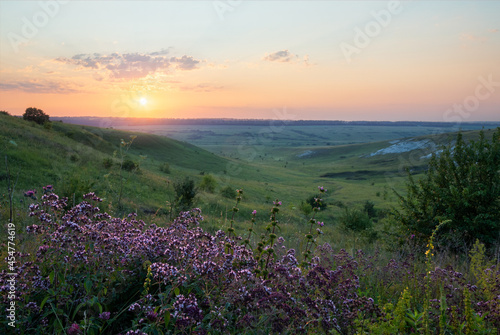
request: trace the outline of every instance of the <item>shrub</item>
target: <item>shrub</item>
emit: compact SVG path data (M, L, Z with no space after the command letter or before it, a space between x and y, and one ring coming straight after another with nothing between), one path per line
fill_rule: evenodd
M187 177L182 181L178 181L174 183L174 189L176 194L175 201L176 205L179 210L185 210L190 208L196 195L196 191L193 180Z
M113 160L110 158L105 158L103 161L103 167L106 169L110 169L113 165Z
M45 123L50 121L49 119L49 115L45 114L41 109L30 107L29 108L28 107L23 115L23 119L29 121L33 121L41 125Z
M74 163L78 161L79 161L79 156L76 154L71 154L70 157L70 161Z
M307 216L311 214L313 210L313 209L312 205L308 202L304 201L302 201L299 207L300 211L305 215Z
M199 187L200 189L209 193L213 193L214 192L217 185L217 183L215 179L212 175L208 174L206 175L204 175L202 180L200 183Z
M357 209L353 209L345 208L342 214L339 219L341 226L345 231L360 232L364 231L372 227L372 222L366 212L361 211Z
M11 114L6 111L2 111L4 110L0 111L0 115L4 115L11 116L9 115Z
M130 172L135 171L133 170L138 170L139 166L138 163L135 162L129 159L125 159L123 162L122 166L123 170Z
M463 243L468 250L477 238L488 247L492 247L499 237L500 229L500 172L500 128L496 129L491 141L486 140L482 130L479 140L466 143L459 133L454 147L447 147L439 154L433 155L425 176L422 180L417 181L409 174L406 197L398 194L402 209L396 212L396 217L405 229L409 230L409 234L414 234L421 244L425 244L439 223L447 220L451 221L441 227L438 233L437 242L455 249L463 248Z
M166 173L166 174L170 174L171 172L169 163L166 163L166 162L160 166L160 171Z
M228 185L226 186L220 190L220 194L224 197L229 198L231 199L236 197L236 192L235 188Z
M374 207L374 203L370 201L367 200L364 205L363 211L367 214L369 218L373 218L377 216L377 212L375 208Z

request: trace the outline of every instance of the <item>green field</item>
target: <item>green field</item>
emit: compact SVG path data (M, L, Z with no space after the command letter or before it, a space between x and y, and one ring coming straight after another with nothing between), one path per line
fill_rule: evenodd
M247 125L207 125L199 124L187 125L183 124L169 125L119 125L115 128L129 131L154 134L164 136L195 145L222 156L244 159L251 157L249 147L253 149L261 160L274 160L282 158L278 153L284 148L309 148L356 144L391 140L428 135L435 135L453 132L459 129L463 131L474 130L479 130L483 128L494 128L497 124L466 124L458 126L432 126L426 125L420 126L354 125L315 125L301 126L284 122L276 125L271 121L266 125L252 125L252 121Z
M301 203L316 193L317 186L323 186L329 190L326 197L328 208L319 214L319 218L328 223L323 240L332 242L336 240L336 225L343 206L360 208L369 200L381 214L390 211L397 203L393 190L404 192L408 168L418 175L425 170L429 155L441 146L450 144L455 135L445 131L451 128L368 126L283 126L279 127L259 126L196 126L192 125L127 127L128 131L52 122L51 129L10 116L0 115L0 152L8 161L11 178L19 177L14 198L16 209L21 212L27 205L22 193L33 188L39 190L45 185L54 185L56 192L78 203L84 193L94 191L104 199L104 208L117 216L133 211L145 218L152 216L157 220L168 220L175 215L173 184L189 176L198 186L205 174L213 175L217 182L214 193L199 191L193 204L203 210L207 230L214 231L228 224L228 213L235 201L222 196L219 192L225 187L245 190L240 212L236 217L237 229L242 231L251 211L257 208L260 221L265 222L272 201L278 198L283 202L282 220L286 226L284 236L298 244L302 236L301 227L308 220L300 209ZM134 172L120 171L120 140L129 141L132 135L137 135L124 157L140 165L140 169ZM372 155L379 150L393 146L400 138L406 138L397 143L428 141L431 145L409 151ZM7 202L7 176L5 168L0 175L3 207ZM477 136L477 131L465 131L465 137L470 138ZM170 173L161 172L161 168L166 162L170 165ZM105 168L105 160L111 161L113 166ZM120 187L123 195L118 209Z

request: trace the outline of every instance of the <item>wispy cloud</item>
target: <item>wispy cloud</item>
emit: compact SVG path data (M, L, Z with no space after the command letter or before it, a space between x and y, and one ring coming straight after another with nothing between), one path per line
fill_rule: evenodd
M277 51L269 54L264 57L263 59L267 61L276 62L289 62L299 57L289 52L289 50L280 50L282 51Z
M69 87L71 85L63 83L50 81L32 80L23 80L19 81L4 82L0 83L0 90L6 91L13 90L17 90L26 92L31 93L54 94L61 94L78 93L82 91Z
M64 64L76 66L79 70L88 69L97 71L100 75L94 76L97 80L102 80L103 76L107 75L110 79L137 79L142 78L159 71L165 72L168 71L181 70L183 71L197 69L201 61L195 59L191 56L185 55L181 57L169 56L169 49L162 49L162 50L149 53L115 53L104 55L98 53L86 54L77 54L70 58L62 57L55 59L56 61Z
M301 63L306 66L309 66L316 65L311 63L310 62L309 54L302 57L289 51L290 50L281 50L279 51L278 51L267 54L263 58L264 61L272 62L287 63Z
M175 57L170 58L170 62L172 63L176 63L178 67L179 68L183 70L190 70L195 69L200 62L200 61L194 59L193 57L184 55L185 56L179 57L181 58Z

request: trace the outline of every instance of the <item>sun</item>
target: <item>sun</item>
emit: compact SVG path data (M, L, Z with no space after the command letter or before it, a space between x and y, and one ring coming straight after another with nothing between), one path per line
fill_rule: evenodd
M148 102L146 98L143 97L139 99L139 103L143 106L145 106L147 103Z

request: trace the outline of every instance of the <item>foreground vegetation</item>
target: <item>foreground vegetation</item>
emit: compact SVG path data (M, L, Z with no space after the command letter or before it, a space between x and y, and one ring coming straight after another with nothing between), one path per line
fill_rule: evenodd
M497 265L487 261L484 246L478 242L472 248L469 272L460 272L449 264L445 266L436 263L432 237L425 256L411 252L412 236L408 242L410 246L398 259L385 259L378 253L367 255L361 249L352 255L344 250L335 250L327 243L316 245L315 241L324 223L311 218L309 229L304 232L308 247L301 252L287 247L283 238L279 237L279 216L281 201L275 200L270 212L271 218L264 235L252 242L246 237L236 237L232 228L211 234L204 231L200 209L184 212L170 224L161 227L137 219L134 212L123 218L114 218L99 209L100 199L93 193L86 194L83 202L67 210L67 199L60 198L49 190L39 202L30 206L30 215L34 221L26 229L29 235L24 242L30 252L8 253L17 263L15 281L6 269L0 275L2 290L7 293L10 286L15 284L15 328L9 326L9 320L2 319L2 327L11 333L28 334L66 333L71 334L242 334L324 333L339 334L435 334L496 334L500 324L500 272ZM9 310L12 302L5 293L1 303L2 310ZM251 219L248 223L250 237L255 221L255 213L243 213Z

